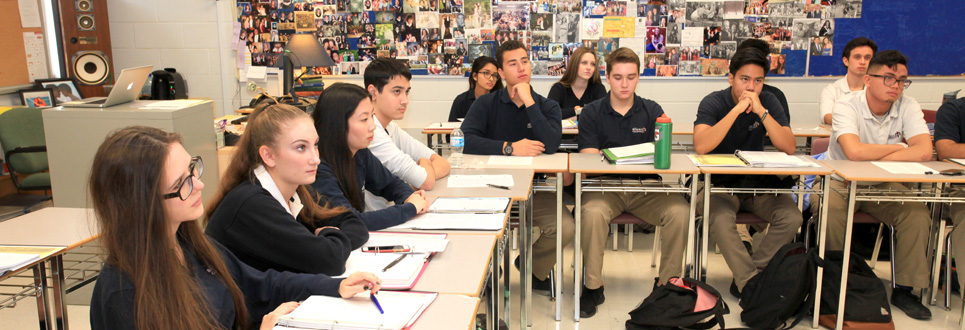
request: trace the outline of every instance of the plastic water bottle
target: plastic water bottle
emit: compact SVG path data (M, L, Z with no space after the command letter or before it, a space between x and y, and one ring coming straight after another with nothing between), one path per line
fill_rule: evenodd
M672 135L672 123L670 118L664 114L656 120L654 137L655 143L654 166L657 169L669 169L671 163Z
M465 143L465 136L459 127L453 129L450 136L451 156L450 154L449 160L451 168L459 168L463 166L463 151Z

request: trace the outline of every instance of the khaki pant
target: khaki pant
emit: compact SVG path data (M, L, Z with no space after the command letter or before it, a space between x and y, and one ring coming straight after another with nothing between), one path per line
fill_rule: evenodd
M965 226L961 225L965 222L965 204L959 203L951 203L949 207L949 213L951 221L954 225L954 229L951 233L953 250L949 251L958 259L960 265L962 260L965 260ZM961 187L956 187L954 191L949 195L956 197L965 197L965 188ZM958 271L959 283L965 283L965 271Z
M923 203L913 202L856 202L855 210L867 213L879 220L895 227L897 242L895 249L895 270L896 274L895 283L899 285L921 288L929 287L929 279L928 261L926 254L931 220L929 210ZM828 199L827 250L843 250L844 246L847 204L846 197L834 191L836 190L846 194L848 190L843 182L835 180L829 180L831 190ZM882 190L888 189L901 190L909 189L900 183L881 183L870 187ZM816 204L812 199L812 206Z
M581 246L585 271L585 286L590 289L596 289L603 285L602 273L604 252L609 229L610 220L626 212L656 226L661 226L661 257L659 274L661 283L665 283L669 278L682 275L683 256L687 239L687 232L690 206L686 199L680 194L629 192L588 192L583 194L581 226Z
M565 247L572 243L575 233L574 225L575 221L571 212L565 205L557 205L555 192L539 192L533 194L533 225L539 227L540 236L532 245L533 269L533 275L539 279L544 280L548 277L556 262L556 239L558 232L562 233L562 246ZM557 229L557 209L562 210L562 230Z
M773 256L780 248L793 240L803 221L801 213L791 196L786 194L772 195L758 195L713 193L710 198L709 217L709 230L711 237L716 243L733 275L738 288L742 289L746 282L764 268ZM753 256L748 253L737 230L736 217L738 211L749 212L763 219L769 223L765 236L755 244ZM699 197L697 211L702 214L703 210L703 199ZM702 188L699 194L703 194Z

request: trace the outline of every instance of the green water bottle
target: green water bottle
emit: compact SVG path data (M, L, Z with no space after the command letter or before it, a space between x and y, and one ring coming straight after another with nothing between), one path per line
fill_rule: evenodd
M656 120L654 136L655 145L654 166L657 169L669 169L671 162L670 163L672 144L672 123L670 118L663 114Z

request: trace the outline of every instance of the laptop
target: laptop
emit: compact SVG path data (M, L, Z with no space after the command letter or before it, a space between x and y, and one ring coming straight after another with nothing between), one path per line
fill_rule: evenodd
M130 102L136 99L148 76L154 70L152 65L123 69L114 84L114 86L107 97L100 97L86 98L78 101L66 102L60 105L67 107L104 108L125 103Z

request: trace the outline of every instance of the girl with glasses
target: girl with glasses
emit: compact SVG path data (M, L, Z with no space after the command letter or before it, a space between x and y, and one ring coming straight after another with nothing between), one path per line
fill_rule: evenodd
M503 85L497 71L496 61L492 57L484 56L480 56L473 61L469 78L469 89L455 98L452 104L448 119L449 122L456 122L461 118L465 118L466 114L474 101L480 96L503 88Z
M574 51L568 63L564 74L560 80L552 86L547 97L559 103L562 117L565 119L577 116L584 106L591 102L607 96L607 91L601 80L599 72L599 62L596 54L591 48L581 47Z
M320 198L309 185L314 182L319 159L317 144L318 137L309 114L289 105L272 105L253 112L217 192L212 199L207 218L206 233L227 247L244 262L259 270L275 270L336 276L345 272L345 263L351 251L362 246L368 239L368 229L355 214L342 207L330 207L327 201Z
M200 158L194 161L181 144L179 135L148 127L135 126L123 129L108 136L95 155L89 180L90 198L100 230L100 243L105 253L104 265L92 293L90 317L91 329L249 329L261 322L261 329L271 329L280 316L294 309L298 303L283 303L305 299L310 295L340 296L346 299L369 289L374 293L380 288L380 280L372 273L356 273L344 279L318 275L258 271L243 263L221 244L207 240L198 221L204 212L201 193L204 184L197 178L204 172ZM177 194L175 198L163 198L170 194Z

